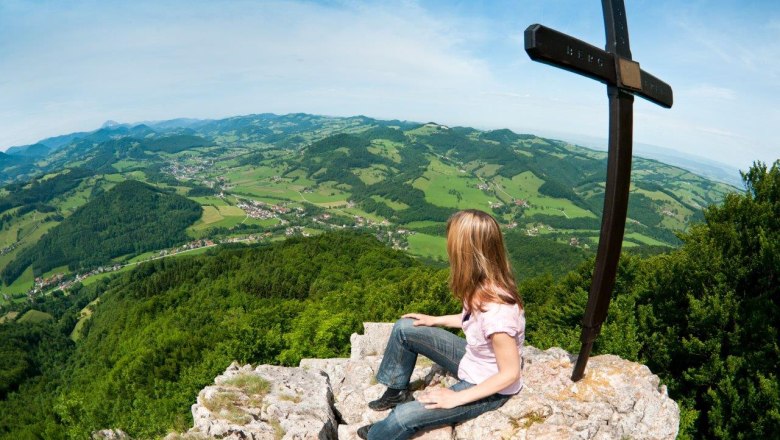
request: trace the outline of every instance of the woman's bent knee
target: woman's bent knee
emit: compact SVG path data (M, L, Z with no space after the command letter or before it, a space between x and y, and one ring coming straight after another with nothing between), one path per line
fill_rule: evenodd
M413 322L414 324L414 320L410 318L399 318L395 323L392 330L395 332L406 330L414 327Z

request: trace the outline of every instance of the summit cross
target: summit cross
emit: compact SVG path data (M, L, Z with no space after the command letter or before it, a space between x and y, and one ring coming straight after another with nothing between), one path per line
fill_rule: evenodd
M626 13L623 0L602 0L602 4L607 44L604 50L562 33L538 24L531 25L525 31L525 49L532 60L548 64L606 83L609 106L609 131L607 172L604 205L599 242L594 272L586 308L582 323L581 348L571 378L575 382L582 378L594 343L606 318L621 250L625 226L630 185L632 154L633 105L634 94L666 108L672 108L673 94L669 85L641 69L639 63L631 59Z

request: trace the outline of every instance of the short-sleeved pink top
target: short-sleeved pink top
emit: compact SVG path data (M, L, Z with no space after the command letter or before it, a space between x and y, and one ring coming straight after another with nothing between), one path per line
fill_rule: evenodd
M467 342L465 356L460 360L458 375L459 379L475 384L479 384L499 371L490 336L496 333L503 332L514 338L517 344L520 362L522 366L522 351L525 333L525 325L524 310L516 304L487 303L483 305L484 311L475 310L469 314L464 309L461 314L462 320L462 326ZM509 395L515 394L520 391L523 385L522 376L517 382L499 391L500 394Z

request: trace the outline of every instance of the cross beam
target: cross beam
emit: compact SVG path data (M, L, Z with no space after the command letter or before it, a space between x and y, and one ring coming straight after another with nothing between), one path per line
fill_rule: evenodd
M613 288L624 235L629 192L632 154L633 104L634 94L669 109L673 103L673 92L669 85L641 69L639 63L632 60L630 49L626 16L623 0L602 0L602 5L607 43L605 51L562 33L538 24L530 25L525 32L525 49L531 59L570 71L596 80L606 84L609 103L609 141L604 207L596 263L586 308L582 323L581 347L571 379L575 382L582 378L594 342L598 336L606 317Z

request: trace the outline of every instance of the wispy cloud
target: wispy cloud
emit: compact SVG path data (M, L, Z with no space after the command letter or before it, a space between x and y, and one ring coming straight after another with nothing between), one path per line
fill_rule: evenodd
M58 116L50 102L56 100L58 109L66 109L71 101L74 110L87 98L105 112L105 118L142 119L182 116L209 116L258 111L316 111L326 113L368 113L383 107L371 101L392 92L396 100L406 98L414 101L427 95L438 95L487 86L494 80L486 63L463 47L464 32L409 1L399 5L346 3L329 6L305 2L180 3L178 7L144 1L119 7L109 3L69 5L68 20L61 22L56 5L28 5L36 19L28 25L13 24L26 37L5 45L6 56L0 59L0 112L11 115L0 120L0 127L15 124L27 113L36 112L39 129L9 137L10 130L0 130L0 145L34 141L33 137L52 134L49 122ZM340 95L329 95L329 105L324 105L322 90L344 90ZM98 124L91 114L81 126Z
M703 84L683 92L685 94L691 97L699 98L723 100L733 100L737 97L737 92L729 88Z
M109 118L126 122L184 117L212 118L258 112L305 112L336 115L359 114L489 128L506 127L527 132L569 132L602 137L608 132L604 85L531 61L523 51L522 32L529 23L539 22L600 46L603 39L603 25L598 3L575 0L540 2L445 0L324 0L320 1L192 0L113 2L74 0L69 2L0 0L0 148L66 132L93 129ZM780 93L780 3L684 2L663 0L628 4L633 52L645 68L674 86L675 107L667 111L637 99L634 140L718 157L720 161L733 162L780 156L778 147L767 146L780 122L776 100Z

